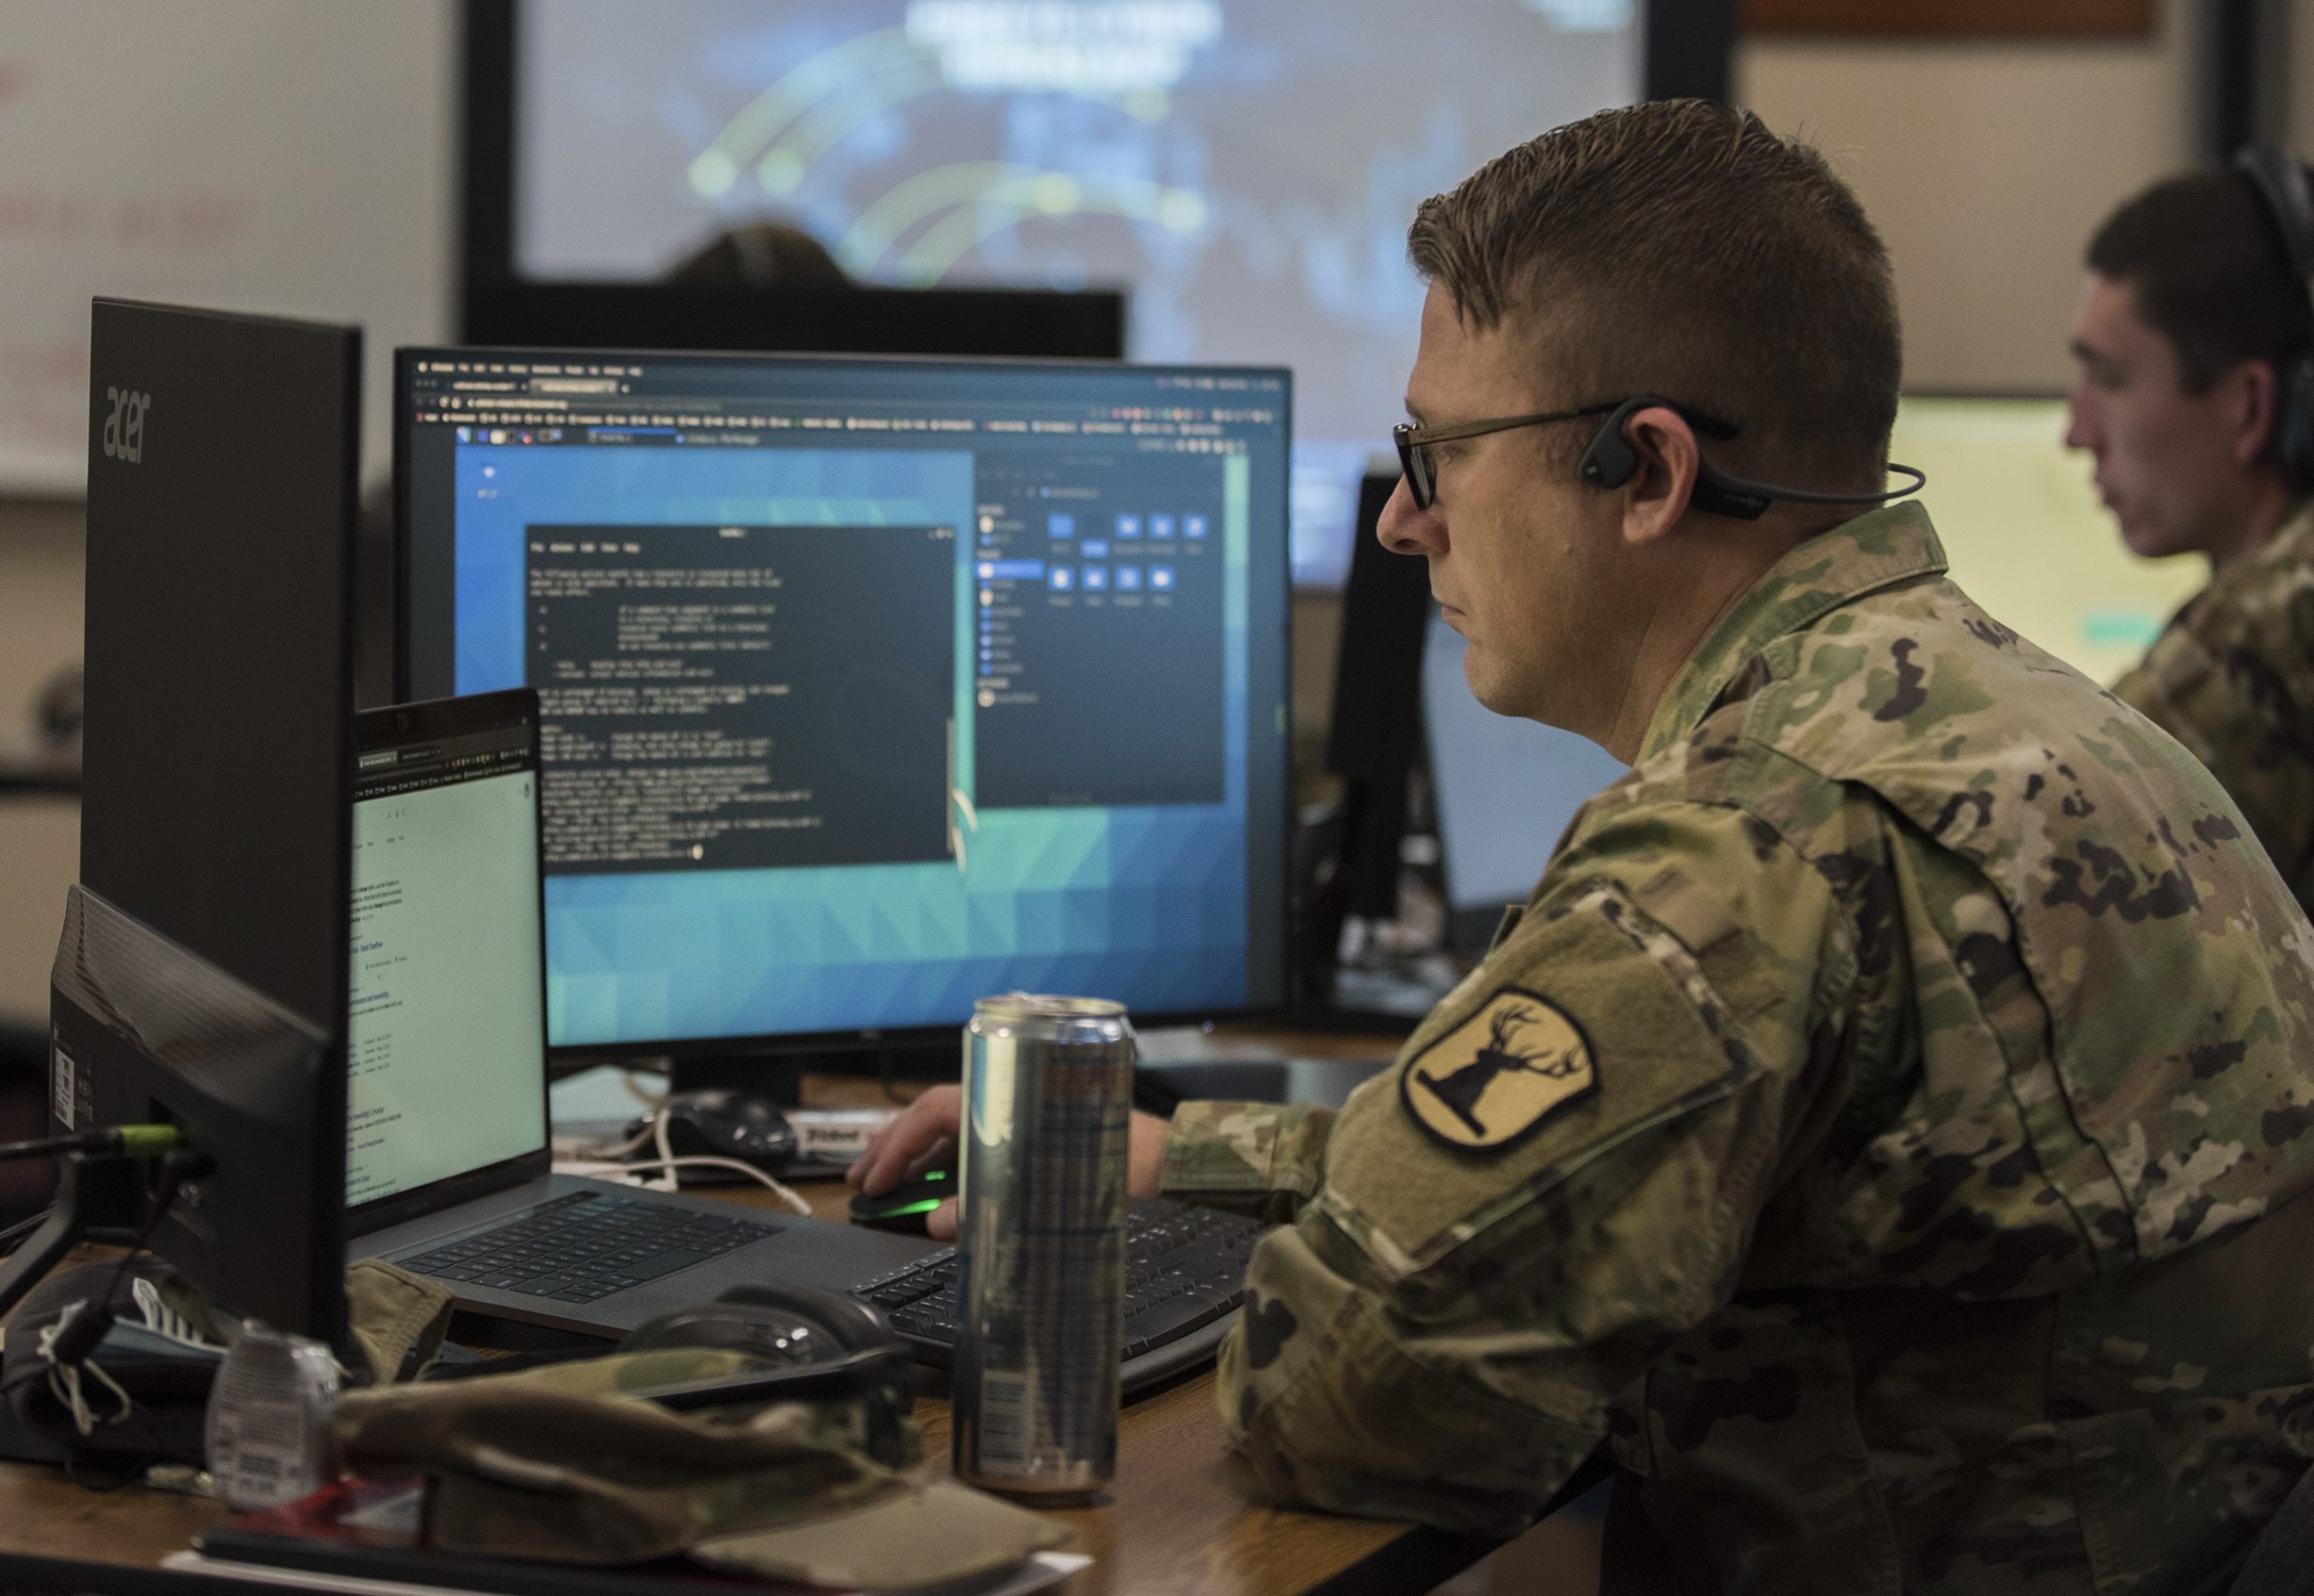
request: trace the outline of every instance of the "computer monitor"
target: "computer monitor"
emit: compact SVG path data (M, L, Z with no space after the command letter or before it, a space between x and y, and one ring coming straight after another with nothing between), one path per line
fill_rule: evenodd
M1407 821L1408 779L1420 756L1423 623L1432 607L1427 561L1384 548L1377 535L1379 520L1397 484L1395 475L1365 476L1345 587L1326 766L1345 782L1343 840L1333 878L1340 910L1331 929L1338 934L1341 915L1388 919L1397 911L1402 841Z
M1525 901L1540 878L1563 831L1582 806L1628 768L1600 746L1576 733L1489 710L1472 696L1464 671L1465 643L1433 606L1427 617L1421 681L1422 712L1451 941L1460 948L1484 948L1506 906Z
M471 286L464 305L463 337L470 343L562 347L1097 359L1116 360L1125 353L1127 310L1123 292L998 288L788 287L689 284L560 282L545 284Z
M349 857L350 583L357 461L361 337L358 329L101 300L93 306L87 514L86 692L79 897L58 958L53 1106L76 1127L158 1116L176 1122L216 1168L155 1231L155 1247L231 1311L262 1316L277 1328L334 1338L341 1325ZM103 1222L134 1224L142 1189L116 1193L124 1207Z
M1285 993L1287 792L1285 484L1289 381L1282 371L422 348L399 354L399 468L406 564L405 698L535 687L541 699L550 1039L560 1049L713 1058L938 1037L947 1056L977 997L1020 987L1114 998L1144 1020L1274 1009Z
M1903 398L1891 445L1891 457L1926 471L1929 484L1922 498L1947 552L1952 577L1994 617L2100 682L2111 683L2140 658L2174 610L2208 577L2200 559L2143 559L2129 551L2095 493L2088 455L2064 448L2066 402L2057 396L1918 393Z

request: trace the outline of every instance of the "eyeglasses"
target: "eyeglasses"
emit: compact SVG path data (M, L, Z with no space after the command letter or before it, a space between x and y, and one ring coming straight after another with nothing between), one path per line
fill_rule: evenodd
M1432 427L1398 424L1391 432L1416 509L1429 510L1436 496L1435 474L1428 451L1433 445L1519 428L1610 415L1632 401L1620 399L1570 409ZM1736 436L1737 427L1683 406L1670 405L1671 408L1704 435L1724 440Z

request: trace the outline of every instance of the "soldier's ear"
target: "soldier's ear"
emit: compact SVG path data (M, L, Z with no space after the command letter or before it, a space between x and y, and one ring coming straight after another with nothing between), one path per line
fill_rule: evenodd
M2236 467L2247 468L2271 456L2280 410L2280 380L2274 364L2262 359L2240 361L2234 369L2221 379L2230 399L2227 421L2232 433L2230 455Z
M1623 435L1636 461L1633 471L1622 487L1623 541L1635 547L1653 543L1669 535L1687 514L1698 478L1700 454L1693 430L1685 419L1668 406L1651 406L1634 412L1623 422Z

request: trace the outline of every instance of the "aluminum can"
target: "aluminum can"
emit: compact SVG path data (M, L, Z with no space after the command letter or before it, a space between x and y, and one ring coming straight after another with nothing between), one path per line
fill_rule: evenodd
M954 1473L982 1488L1042 1497L1093 1493L1114 1476L1123 1341L1126 1188L1135 1038L1122 1006L1110 1000L1016 994L981 1000L964 1033L957 1338L952 1381Z

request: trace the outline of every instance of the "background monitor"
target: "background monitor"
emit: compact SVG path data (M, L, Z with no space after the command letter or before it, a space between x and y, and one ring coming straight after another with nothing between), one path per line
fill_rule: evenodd
M993 288L920 290L868 287L759 287L748 286L555 283L480 289L466 301L464 327L468 343L558 347L1118 359L1126 352L1126 301L1118 292L1064 293Z
M1423 716L1452 942L1463 948L1485 946L1507 905L1524 903L1537 884L1563 831L1583 804L1625 773L1626 765L1578 733L1490 711L1472 696L1464 671L1465 643L1433 606L1427 617L1421 684Z
M1278 371L437 349L399 355L408 696L431 698L530 684L541 695L550 1039L561 1048L694 1053L843 1040L961 1024L978 997L1019 987L1115 998L1145 1019L1275 1009L1284 997L1287 786L1285 487L1289 380Z
M1551 126L1652 95L1726 96L1728 5L1716 0L1462 0L1450 18L1389 0L1088 0L1068 5L986 5L974 0L690 1L640 9L612 0L475 0L469 38L468 292L654 278L721 228L768 216L813 232L858 281L894 286L1124 288L1133 295L1133 359L1286 364L1300 380L1293 501L1296 574L1307 583L1340 583L1367 455L1386 446L1413 356L1423 287L1406 262L1405 234L1416 203Z
M1387 919L1397 912L1402 842L1407 821L1408 777L1419 760L1421 748L1424 617L1433 611L1427 560L1391 551L1376 536L1380 518L1398 479L1378 474L1363 478L1358 522L1344 592L1326 756L1327 768L1343 779L1343 832L1322 948L1331 953L1344 915Z
M260 1314L280 1328L331 1336L342 1313L351 685L349 624L361 341L358 329L98 300L92 318L85 622L86 693L80 883L56 974L56 1108L77 1125L164 1116L216 1162L197 1205L181 1206L157 1230L155 1245L231 1311Z
M2207 579L2207 565L2198 559L2141 559L2122 544L2114 520L2097 499L2089 455L2064 448L2066 401L2055 396L1914 394L1903 398L1891 445L1891 457L1926 471L1929 483L1921 499L1946 550L1952 578L1991 615L2101 683L2110 684L2140 658L2176 608Z

